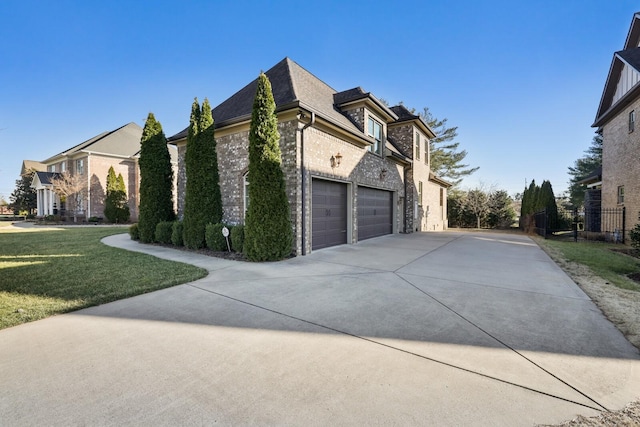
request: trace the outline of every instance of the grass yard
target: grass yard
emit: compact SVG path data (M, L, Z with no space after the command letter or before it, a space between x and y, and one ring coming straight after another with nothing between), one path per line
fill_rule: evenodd
M623 254L614 252L612 249L619 249L625 247L620 245L590 242L574 242L546 240L540 239L538 241L543 247L547 247L559 252L563 258L569 261L578 263L587 266L595 274L601 277L619 288L637 291L640 291L640 284L628 277L628 275L640 272L640 259Z
M149 255L131 252L107 246L99 241L104 237L125 232L124 228L82 227L52 230L48 229L24 232L9 232L7 227L0 226L0 329L87 307L101 304L169 287L201 278L207 274L206 270L185 264L159 259Z

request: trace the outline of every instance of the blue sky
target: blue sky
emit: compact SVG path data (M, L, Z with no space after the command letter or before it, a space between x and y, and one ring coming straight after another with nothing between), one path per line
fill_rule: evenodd
M426 105L437 118L447 118L449 125L458 127L458 143L468 151L467 162L481 169L462 183L462 187L493 186L513 194L523 190L526 180L550 180L557 195L567 189L567 169L588 147L594 134L592 124L614 51L622 48L634 12L640 11L640 3L626 0L457 1L443 0L391 2L374 1L133 1L1 0L0 11L0 196L9 199L24 159L43 160L100 133L134 121L142 126L148 113L153 112L169 137L187 126L191 104L195 96L217 105L287 55L338 91L358 86L392 103L401 102L420 111Z

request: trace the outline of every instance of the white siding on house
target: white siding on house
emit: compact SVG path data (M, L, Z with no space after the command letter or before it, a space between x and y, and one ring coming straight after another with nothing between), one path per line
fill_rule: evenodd
M640 74L634 69L627 64L625 64L620 76L612 103L613 106L616 102L620 99L636 84L640 81Z

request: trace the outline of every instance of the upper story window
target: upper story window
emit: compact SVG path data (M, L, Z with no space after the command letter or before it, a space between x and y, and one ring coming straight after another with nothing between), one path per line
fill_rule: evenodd
M417 133L415 135L415 159L419 160L420 158L421 145L420 140L420 135L421 134Z
M66 161L64 161L60 163L60 172L64 173L65 171L66 173Z
M84 173L84 159L79 159L77 160L76 161L76 173L79 175L83 175Z
M429 140L427 139L425 139L424 144L424 160L425 164L428 164L429 162Z
M618 190L617 201L618 204L624 204L624 186L618 186Z
M629 131L630 133L634 131L635 127L635 110L634 110L629 113Z
M375 141L373 145L369 147L370 151L377 154L382 154L382 135L383 131L381 123L369 116L368 119L368 135L374 138Z
M49 165L48 168L47 166L48 172L56 172L56 165L54 164L55 165Z

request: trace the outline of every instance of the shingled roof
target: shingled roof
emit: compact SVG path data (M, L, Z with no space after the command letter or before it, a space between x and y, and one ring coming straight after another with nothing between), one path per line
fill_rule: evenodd
M428 131L426 135L430 138L435 138L436 136L433 130L429 126L422 118L421 116L414 114L403 105L398 105L390 108L398 117L396 122L415 121L419 121L424 127Z
M135 155L140 149L140 143L142 135L142 128L135 123L131 122L114 130L102 133L43 161L44 164L52 161L61 156L69 156L77 153L81 151L89 151L99 153L128 157Z
M292 60L287 57L265 72L270 81L276 106L276 111L283 111L298 106L310 110L325 119L361 137L362 131L353 122L338 110L336 106L348 99L353 100L355 95L359 95L358 89L364 97L371 95L358 88L339 93L334 89ZM216 128L250 119L257 86L257 78L213 109L212 113ZM180 140L186 138L188 131L188 127L182 131L168 138L169 142Z

